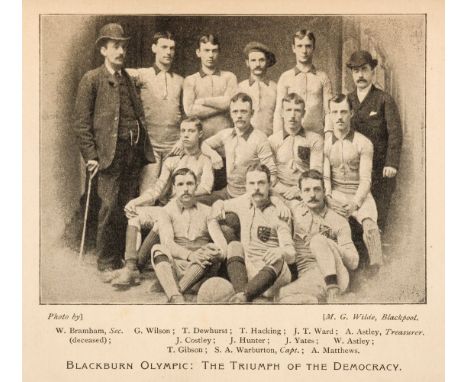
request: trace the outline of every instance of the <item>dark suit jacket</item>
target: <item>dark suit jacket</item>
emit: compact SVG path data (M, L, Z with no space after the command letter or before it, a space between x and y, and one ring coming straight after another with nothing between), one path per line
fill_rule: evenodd
M373 172L381 179L383 167L390 166L398 169L402 142L402 132L400 118L397 106L392 97L387 93L379 89L372 85L371 89L361 104L359 101L356 90L349 94L349 99L352 105L354 115L351 120L352 127L370 139L374 146Z
M86 73L80 82L76 102L73 128L78 139L81 153L85 162L89 160L99 160L100 170L107 168L111 164L114 157L116 147L119 121L120 97L117 82L103 64L102 66ZM129 86L130 96L138 119L142 128L141 137L145 157L148 162L154 162L154 155L145 129L143 108L137 94L133 81L125 70L121 71Z

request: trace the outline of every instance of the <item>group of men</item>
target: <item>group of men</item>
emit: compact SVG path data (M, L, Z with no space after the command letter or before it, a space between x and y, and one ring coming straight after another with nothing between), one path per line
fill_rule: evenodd
M282 74L277 84L267 78L267 69L276 63L276 56L265 44L249 42L243 52L251 76L238 84L235 74L218 68L219 40L210 33L199 38L196 54L201 63L200 71L184 79L172 71L176 42L171 32L157 32L153 38L154 67L131 69L123 67L128 39L119 24L107 24L100 30L96 45L105 60L102 66L86 73L80 83L76 102L74 128L87 169L93 175L97 173L97 188L101 203L98 219L97 251L98 267L104 281L118 288L138 284L141 273L150 263L169 302L182 304L185 292L197 289L208 278L219 275L229 280L232 294L213 294L212 302L246 303L262 296L281 302L313 302L323 297L331 303L348 288L350 270L357 269L360 258L352 239L348 218L354 218L362 227L362 237L369 255L368 267L375 274L383 262L381 236L399 163L402 135L398 110L391 96L372 85L377 62L366 50L353 53L348 62L356 87L352 94L332 96L331 83L326 73L315 68L312 61L316 38L310 30L300 30L292 36L292 49L296 57L296 66ZM216 183L223 171L226 185Z

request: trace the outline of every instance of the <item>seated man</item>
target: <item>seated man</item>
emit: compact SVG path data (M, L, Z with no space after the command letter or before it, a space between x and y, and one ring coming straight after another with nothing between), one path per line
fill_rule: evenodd
M178 170L172 176L173 187L176 195L158 214L160 239L162 244L153 246L151 253L151 261L156 275L170 303L180 303L184 302L183 294L187 291L206 275L215 275L219 267L220 262L225 259L227 244L222 232L216 220L210 218L211 208L196 201L195 192L197 185L197 179L194 173L186 167Z
M372 273L378 272L383 259L379 229L377 225L377 210L375 202L370 191L373 154L373 145L365 136L351 129L350 122L352 115L351 104L345 95L340 94L330 100L330 113L333 126L333 134L325 141L324 156L324 175L327 204L338 213L348 218L351 216L363 226L363 239L369 254L369 267Z
M288 301L288 297L300 294L310 295L318 297L322 294L324 280L327 293L327 302L333 302L340 291L344 292L348 286L349 278L347 269L353 270L357 268L359 260L359 255L352 241L350 228L347 220L326 206L325 199L325 189L322 174L315 170L310 170L303 173L299 179L299 185L302 201L292 201L292 208L294 231L294 241L296 252L296 262L298 270L298 279L290 284L282 288L280 292L280 302Z
M241 242L233 241L228 245L227 256L227 273L236 293L230 301L237 303L249 302L262 295L266 297L275 297L278 289L291 281L291 274L287 264L294 263L295 253L289 224L279 219L277 208L271 203L270 196L271 182L269 169L263 164L255 164L248 167L246 177L246 185L247 193L242 196L225 201L219 200L213 206L213 216L220 218L227 212L234 212L239 216L241 229Z
M158 207L154 207L155 202L159 200L162 205L175 194L171 187L170 178L179 168L188 168L193 171L197 179L197 186L194 196L206 195L211 192L213 184L213 170L210 159L200 151L200 141L203 135L202 124L198 118L188 118L181 123L180 132L184 151L182 156L169 157L164 161L160 176L155 185L136 198L130 201L125 208L125 213L128 219L126 238L125 260L126 266L122 271L118 272L119 278L110 279L115 286L129 285L133 282L138 274L136 266L138 261L140 267L146 264L151 247L157 242L158 232L157 218L158 214ZM137 253L141 236L141 228L152 229Z
M302 119L305 113L305 103L303 99L295 93L290 93L283 98L281 115L283 119L283 130L276 133L269 137L269 139L277 167L278 175L278 181L273 190L287 200L299 199L300 195L300 191L298 187L298 180L301 173L309 169L314 169L322 173L323 163L323 140L320 135L312 131L306 132L302 125Z

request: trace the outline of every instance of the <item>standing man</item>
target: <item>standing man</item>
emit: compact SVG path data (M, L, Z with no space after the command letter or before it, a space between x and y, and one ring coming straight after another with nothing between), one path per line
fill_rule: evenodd
M156 275L170 303L184 303L183 294L194 286L203 276L215 276L221 262L225 259L227 244L222 232L216 220L210 218L211 208L196 201L195 192L197 185L197 179L194 173L185 167L176 171L172 177L172 183L176 196L164 208L160 209L159 220L159 229L161 245L155 245L151 251L151 260Z
M96 44L104 58L104 63L101 67L87 72L80 82L75 107L74 130L79 142L80 150L88 171L92 173L98 172L98 195L101 200L98 222L97 245L98 267L99 271L108 271L121 267L124 244L126 221L123 208L128 201L137 195L138 187L138 179L142 166L149 162L154 162L154 155L144 125L144 114L133 82L123 66L129 38L124 36L123 28L118 24L107 24L100 31Z
M247 168L246 180L247 194L230 200L218 201L213 205L213 216L220 217L226 212L236 213L240 217L241 235L240 241L233 241L229 243L227 253L227 273L236 293L229 302L242 303L249 302L262 295L266 297L275 297L280 288L290 282L291 276L288 265L295 261L295 252L289 224L279 219L277 210L270 200L271 182L269 168L262 164L253 164Z
M373 148L372 143L363 135L351 128L352 111L350 102L345 95L340 94L330 100L330 114L333 125L333 134L326 139L324 150L324 178L328 205L338 213L348 218L352 216L363 228L363 240L369 253L369 267L371 271L377 271L382 263L382 253L380 233L377 223L378 215L376 205L371 192L371 183Z
M321 173L323 170L323 139L320 135L311 131L306 132L302 125L302 121L305 111L305 103L303 99L295 93L289 93L282 99L282 105L283 131L278 132L269 137L269 139L274 156L278 171L278 181L273 190L287 200L300 199L300 191L297 185L300 175L304 172L310 169L315 169Z
M183 104L186 115L198 117L202 120L205 138L208 138L220 131L226 128L232 127L228 112L230 100L236 89L237 85L237 80L235 75L231 72L223 71L218 68L218 61L220 46L218 38L211 34L200 36L198 43L198 47L195 53L201 62L201 66L200 71L185 78L183 89Z
M136 85L140 90L140 94L144 110L147 129L156 162L143 167L140 182L140 189L141 193L154 186L160 172L162 163L179 138L179 127L182 115L182 107L181 102L182 98L183 78L172 70L172 64L174 59L176 43L172 32L158 32L154 35L151 49L155 56L154 65L149 68L127 69L130 75L134 78Z
M301 194L301 201L293 201L292 205L294 241L296 253L296 262L298 270L298 279L290 284L282 288L280 292L280 300L286 300L291 296L302 294L320 297L325 283L327 302L334 302L338 294L346 290L349 282L348 270L353 270L357 268L359 261L359 255L353 243L349 223L346 219L327 207L325 200L325 188L322 174L316 170L308 170L300 175L298 182Z
M354 113L351 122L354 129L369 138L374 147L372 179L371 192L375 199L379 216L378 225L384 231L386 226L388 212L398 170L402 143L402 131L399 113L395 102L389 94L373 86L373 79L375 75L375 68L379 62L366 51L357 51L352 54L347 64L351 70L356 89L348 96Z
M245 62L250 72L250 77L239 84L238 90L247 94L252 98L254 114L251 122L253 127L258 129L269 136L273 133L273 118L276 101L276 83L266 78L268 68L274 65L277 62L275 56L267 46L259 42L249 42L244 49Z
M285 96L290 93L296 93L304 99L305 103L305 114L303 118L303 126L308 131L310 130L323 135L324 131L325 118L328 111L328 102L332 95L331 88L331 83L326 73L315 68L312 62L315 45L315 35L309 30L303 29L294 33L292 44L292 49L296 57L296 67L283 73L280 77L277 88L277 97L274 121L274 133L283 131L283 118L281 117L282 101Z

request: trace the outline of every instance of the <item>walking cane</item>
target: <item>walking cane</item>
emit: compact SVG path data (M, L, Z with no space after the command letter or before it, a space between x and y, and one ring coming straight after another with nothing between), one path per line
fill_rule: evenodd
M89 176L87 190L87 195L85 209L84 221L80 247L79 260L81 261L83 260L86 231L88 214L89 208L90 199L91 187L92 180L96 174L97 172L98 171L93 171Z

